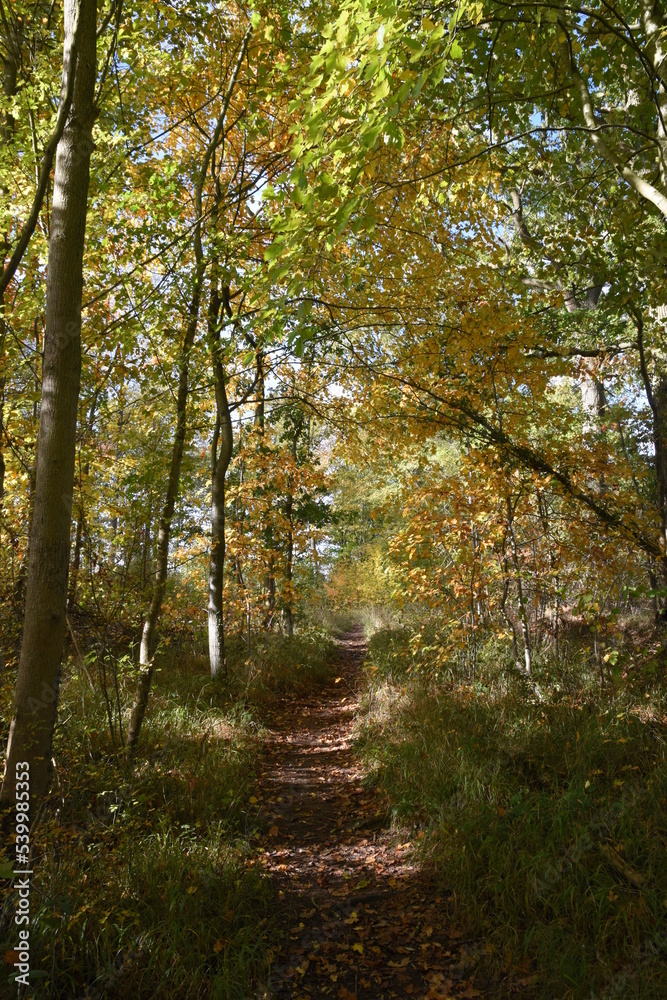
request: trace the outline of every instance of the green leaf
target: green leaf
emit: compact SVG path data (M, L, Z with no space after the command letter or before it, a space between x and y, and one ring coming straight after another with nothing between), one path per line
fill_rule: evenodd
M13 878L13 866L11 862L5 861L0 861L0 878L7 879Z
M386 77L373 89L373 99L376 101L381 101L390 94L390 85L388 80Z

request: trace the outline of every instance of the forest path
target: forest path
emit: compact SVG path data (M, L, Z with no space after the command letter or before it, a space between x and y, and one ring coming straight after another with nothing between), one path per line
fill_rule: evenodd
M474 978L476 948L463 942L461 932L443 924L443 901L411 856L411 844L398 843L387 827L387 808L379 793L364 787L362 769L352 749L355 715L359 704L360 670L366 650L361 628L340 639L341 656L328 685L307 697L280 702L268 713L263 775L261 779L262 811L269 824L262 861L284 905L285 938L273 963L266 996L302 1000L326 997L383 1000L410 997L422 1000L490 996Z

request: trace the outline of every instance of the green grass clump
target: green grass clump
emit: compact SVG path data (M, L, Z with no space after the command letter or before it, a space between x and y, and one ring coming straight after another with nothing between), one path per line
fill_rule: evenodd
M667 996L667 768L663 727L642 706L616 693L615 702L538 699L519 681L434 684L387 667L405 637L393 635L371 642L366 714L358 745L374 781L387 791L397 820L423 825L428 834L422 841L444 884L451 888L457 913L480 938L497 971L503 969L508 983L526 977L526 959L535 973L534 994L546 998L658 998Z
M230 660L230 672L233 684L252 703L264 703L284 694L298 695L323 685L331 675L332 661L337 655L338 649L335 643L327 633L315 629L289 637L280 635L270 636L255 644L250 656L244 656L239 650Z

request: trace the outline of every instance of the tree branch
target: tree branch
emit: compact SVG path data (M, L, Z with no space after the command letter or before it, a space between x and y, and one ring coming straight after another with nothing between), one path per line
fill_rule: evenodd
M667 196L624 163L603 137L602 132L603 126L596 121L592 98L585 81L577 66L572 48L567 25L564 20L559 20L559 25L565 36L565 40L560 44L562 57L569 66L575 87L578 92L582 109L582 114L591 140L602 156L639 195L657 208L665 219L667 219Z
M0 278L0 297L4 293L15 273L24 255L36 227L45 195L56 150L65 128L72 101L79 40L80 5L77 5L77 12L69 52L65 53L61 89L61 97L54 131L44 150L37 186L31 209L13 253Z

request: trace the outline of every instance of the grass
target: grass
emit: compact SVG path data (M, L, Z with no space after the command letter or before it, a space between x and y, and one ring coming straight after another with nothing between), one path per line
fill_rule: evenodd
M326 632L314 629L289 637L277 635L253 644L251 656L246 656L244 648L239 646L232 649L229 656L230 681L236 691L251 704L264 704L281 695L296 695L323 685L331 674L331 660L336 656L337 648L335 643Z
M492 663L481 667L474 682L458 677L453 669L430 681L410 654L408 630L382 631L370 641L367 696L358 744L370 776L388 792L396 820L423 829L422 849L451 893L451 909L479 939L494 971L503 973L506 986L529 983L533 995L548 998L655 998L667 996L667 768L663 726L655 714L661 703L657 690L647 700L639 691L590 698L594 680L581 678L582 696L564 695L552 663L538 678L543 700L538 700L522 679Z
M254 792L261 751L261 727L255 719L255 707L275 697L322 682L333 645L322 635L313 633L288 639L270 636L248 661L242 648L230 650L230 674L226 682L210 680L206 659L175 648L160 656L134 766L128 765L121 746L117 704L125 730L137 675L127 656L106 664L109 702L103 697L99 671L92 662L86 672L70 663L64 673L53 753L57 764L49 808L31 834L35 852L31 904L31 980L36 998L98 997L107 1000L161 996L168 998L242 998L252 994L263 983L277 932L272 891L254 863L253 846L263 826ZM0 955L16 945L11 891L0 917ZM0 689L0 714L8 720L13 677L4 675ZM0 995L9 982L10 967L0 965Z

